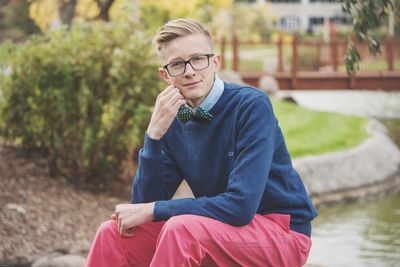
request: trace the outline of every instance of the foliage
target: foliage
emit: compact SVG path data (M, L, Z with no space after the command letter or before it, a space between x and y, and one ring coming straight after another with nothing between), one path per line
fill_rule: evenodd
M0 116L3 121L2 134L7 138L14 139L28 149L40 149L48 155L51 174L56 175L60 174L70 179L79 186L84 182L100 185L104 185L119 177L123 163L130 151L141 142L151 114L151 108L160 89L160 80L157 76L157 69L154 63L156 58L150 44L150 38L144 35L137 25L129 24L84 23L74 24L68 32L65 27L44 36L36 36L20 47L12 56L10 63L11 70L10 79L5 80L2 86Z
M222 8L228 7L232 5L233 0L197 0L191 1L169 0L149 0L145 1L133 0L32 0L30 7L30 16L45 33L58 23L67 24L72 20L63 21L63 13L67 13L73 10L73 17L86 21L94 20L99 18L104 20L119 21L138 20L139 18L145 27L149 32L154 33L156 29L169 20L181 17L191 17L199 19L205 23L209 23L216 12ZM109 9L105 8L109 2Z
M353 20L353 31L358 42L367 41L370 51L374 54L381 52L380 44L378 38L373 33L380 25L382 19L387 17L390 10L393 10L393 0L341 0L343 9L343 11L352 16ZM352 40L350 42L347 50L346 63L346 68L349 73L355 72L358 67L358 64L360 60L360 56Z
M249 40L253 41L268 40L270 36L270 30L268 26L267 17L269 13L268 10L267 5L251 5L244 3L239 3L229 8L221 9L216 15L212 23L213 30L219 38L223 36L230 38L234 32L241 40Z
M4 71L5 73L9 60L10 54L16 49L18 45L14 44L10 42L5 42L1 44L0 45L0 76Z
M399 40L400 38L400 0L394 0L393 17L394 15L395 25L395 35Z
M76 18L87 21L91 21L96 19L100 19L105 21L114 20L112 21L130 20L135 13L135 3L139 0L30 0L29 15L43 32L46 32L62 24L71 24L74 18Z
M6 1L0 1L0 40L8 40L19 41L24 39L26 35L40 32L39 28L35 24L29 17L29 4L27 1L11 0Z
M318 51L317 49L311 49L307 47L299 47L298 55L297 70L302 71L318 71L318 70L320 66L320 60L319 56Z
M141 15L140 14L141 20L149 32L153 33L166 22L172 19L187 17L195 18L207 24L211 23L213 17L219 10L231 7L233 2L232 0L195 0L191 1L171 0L148 0L139 2Z

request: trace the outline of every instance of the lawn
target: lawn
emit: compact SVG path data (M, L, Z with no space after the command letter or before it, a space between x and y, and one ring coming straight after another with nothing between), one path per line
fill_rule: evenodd
M345 150L356 146L368 137L365 128L368 119L359 117L342 115L333 113L313 111L287 102L272 100L274 110L284 134L288 148L292 157L296 158L308 155L317 155L335 151Z

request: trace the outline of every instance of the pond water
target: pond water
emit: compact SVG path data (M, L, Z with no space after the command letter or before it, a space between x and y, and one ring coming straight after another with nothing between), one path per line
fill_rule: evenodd
M359 201L355 203L320 209L319 216L313 221L313 246L311 250L307 266L336 267L362 267L366 266L383 267L400 266L400 192ZM347 90L348 91L296 91L292 95L299 104L312 109L376 118L382 122L389 130L391 136L400 148L400 92L367 91L367 92Z
M382 266L386 267L395 266L400 266L400 193L396 193L391 195L379 198L371 199L361 202L328 208L319 211L319 216L314 220L313 227L313 246L311 250L308 262L309 266L344 267L372 266L377 267Z

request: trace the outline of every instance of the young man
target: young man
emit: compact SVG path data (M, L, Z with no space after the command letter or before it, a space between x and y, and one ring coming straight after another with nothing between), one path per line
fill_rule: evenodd
M293 168L283 137L268 97L256 89L247 86L225 83L216 76L220 63L220 57L215 54L210 34L200 22L190 19L180 19L169 22L160 28L155 38L162 67L158 70L161 76L169 85L157 98L152 116L145 137L143 149L139 152L139 166L133 183L132 204L117 204L112 220L100 225L88 258L87 266L271 266L302 266L306 261L311 245L311 220L317 215L299 176ZM183 179L187 181L196 198L171 199Z

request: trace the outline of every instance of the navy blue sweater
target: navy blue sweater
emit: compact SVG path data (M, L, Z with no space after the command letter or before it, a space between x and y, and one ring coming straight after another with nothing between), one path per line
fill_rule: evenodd
M317 214L307 194L301 179L293 167L282 133L268 97L262 92L254 88L233 84L224 83L224 93L209 112L215 117L211 121L195 119L183 124L176 118L168 131L160 140L153 140L146 135L143 149L139 153L139 164L133 184L132 203L143 203L156 201L154 211L154 220L165 220L177 215L192 214L210 217L231 225L240 226L248 224L256 214L278 213L291 215L291 229L310 236L311 232L311 221ZM171 199L183 179L186 180L196 198Z

